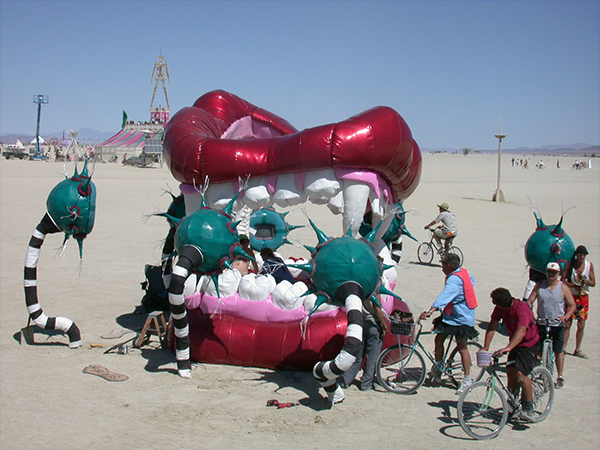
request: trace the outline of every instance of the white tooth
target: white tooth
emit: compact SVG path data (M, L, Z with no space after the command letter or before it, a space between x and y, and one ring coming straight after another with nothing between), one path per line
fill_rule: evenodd
M255 210L264 207L272 206L273 200L268 190L265 177L258 177L249 179L247 188L244 193L244 203L250 208Z
M313 294L310 294L303 297L305 310L309 313L315 305L317 299L317 295ZM323 303L316 311L327 311L331 310L338 309L338 307L334 305L327 303Z
M199 289L201 286L201 282L203 281L202 277L198 278L196 274L193 273L189 275L184 284L184 294L183 292L184 297L189 297L195 294L199 293Z
M235 270L226 270L218 276L218 295L212 277L203 277L204 279L202 283L201 291L208 295L215 297L229 297L235 294L238 290L241 278L240 272L234 269Z
M284 310L294 310L300 307L304 302L302 295L308 290L308 286L303 282L297 282L292 285L289 281L283 279L272 292L272 298L273 304Z
M295 179L296 175L292 173L282 174L278 176L276 186L276 191L273 197L274 201L278 206L283 207L295 206L301 203L305 203L307 198L307 193L297 188Z
M202 208L202 195L198 192L191 193L184 193L184 199L186 215L191 214Z
M373 219L375 223L378 223L384 215L385 207L385 202L381 199L375 196L375 193L372 191L369 198L371 205L371 209L373 213Z
M363 219L366 210L367 204L371 190L369 186L361 182L350 180L342 180L344 205L343 210L344 214L343 219L343 232L347 233L351 226L353 237L357 234Z
M339 193L330 199L329 200L327 204L328 207L333 214L337 215L341 214L344 210L344 198L343 193L341 190Z
M382 258L383 264L388 265L393 267L387 269L383 271L383 277L388 283L384 285L389 288L389 283L395 283L397 279L397 273L395 265L395 261L392 259L391 252L386 243L380 238L376 238L373 243L375 252Z
M340 190L340 184L336 178L334 169L322 169L324 170L319 170L307 172L305 180L305 189L311 202L318 204L325 204L331 198L338 194Z
M237 191L234 186L232 182L222 183L210 184L206 192L205 197L206 202L209 207L217 209L222 209L228 205L231 200L237 193Z
M264 275L248 274L243 277L239 285L239 290L238 290L240 298L252 301L260 301L264 300L272 293L276 286L276 280L270 275Z
M237 233L240 235L244 234L245 235L250 236L250 217L253 211L244 204L241 209L234 215L234 221L240 222L236 228Z
M308 280L309 278L308 273L301 269L289 266L295 264L301 265L299 264L309 264L310 260L303 258L289 259L284 259L284 263L288 266L289 271L296 280Z

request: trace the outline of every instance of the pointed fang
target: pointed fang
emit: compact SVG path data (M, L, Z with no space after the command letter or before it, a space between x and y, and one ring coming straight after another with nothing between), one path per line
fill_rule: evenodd
M325 233L318 229L314 223L310 218L309 222L316 234L319 242L319 244L323 244L329 240L329 238Z
M400 300L404 300L402 298L388 289L384 286L382 285L379 290L380 293L383 294L392 296Z
M297 268L302 270L310 274L312 274L312 273L314 269L314 265L311 263L305 263L303 264L285 264L289 267Z
M255 258L249 255L240 245L236 245L233 250L234 257L235 256L241 256L250 260L255 261Z
M563 217L561 216L559 223L555 226L551 233L553 235L557 236L561 236L564 234L564 230L562 228Z
M371 243L373 243L376 235L379 230L379 229L383 223L383 220L378 223L378 224L372 231L365 236L365 240L366 240Z

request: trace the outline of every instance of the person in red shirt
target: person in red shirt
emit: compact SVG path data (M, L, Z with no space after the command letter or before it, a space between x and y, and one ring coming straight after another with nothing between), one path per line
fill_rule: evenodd
M509 342L507 346L496 351L495 355L509 354L507 366L508 387L513 394L518 393L519 384L522 389L521 402L523 409L519 418L531 422L533 418L533 395L531 382L528 376L537 361L537 356L539 336L538 331L533 313L527 303L512 297L511 293L505 288L498 288L491 292L491 299L495 307L492 313L490 322L486 330L485 339L482 351L488 351L499 322L502 321L509 334Z

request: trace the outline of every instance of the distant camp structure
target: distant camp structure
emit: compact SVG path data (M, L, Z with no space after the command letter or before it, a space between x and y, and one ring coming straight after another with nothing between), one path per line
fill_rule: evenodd
M166 123L170 115L170 106L166 82L170 82L168 67L163 55L159 55L157 60L154 64L152 75L154 86L150 108L150 120L145 122L127 120L127 114L123 110L123 118L122 129L109 139L95 146L94 151L96 155L100 155L104 161L111 161L115 159L122 161L124 156L135 157L142 155L157 160L162 164L162 157L163 153L162 140ZM161 105L155 106L156 93L162 85L165 99L166 107Z

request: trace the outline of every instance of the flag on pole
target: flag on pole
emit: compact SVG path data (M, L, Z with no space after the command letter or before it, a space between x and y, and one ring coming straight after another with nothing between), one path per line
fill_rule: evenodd
M127 114L123 109L123 113L122 128L126 127L125 126L127 121L128 116L127 118Z

